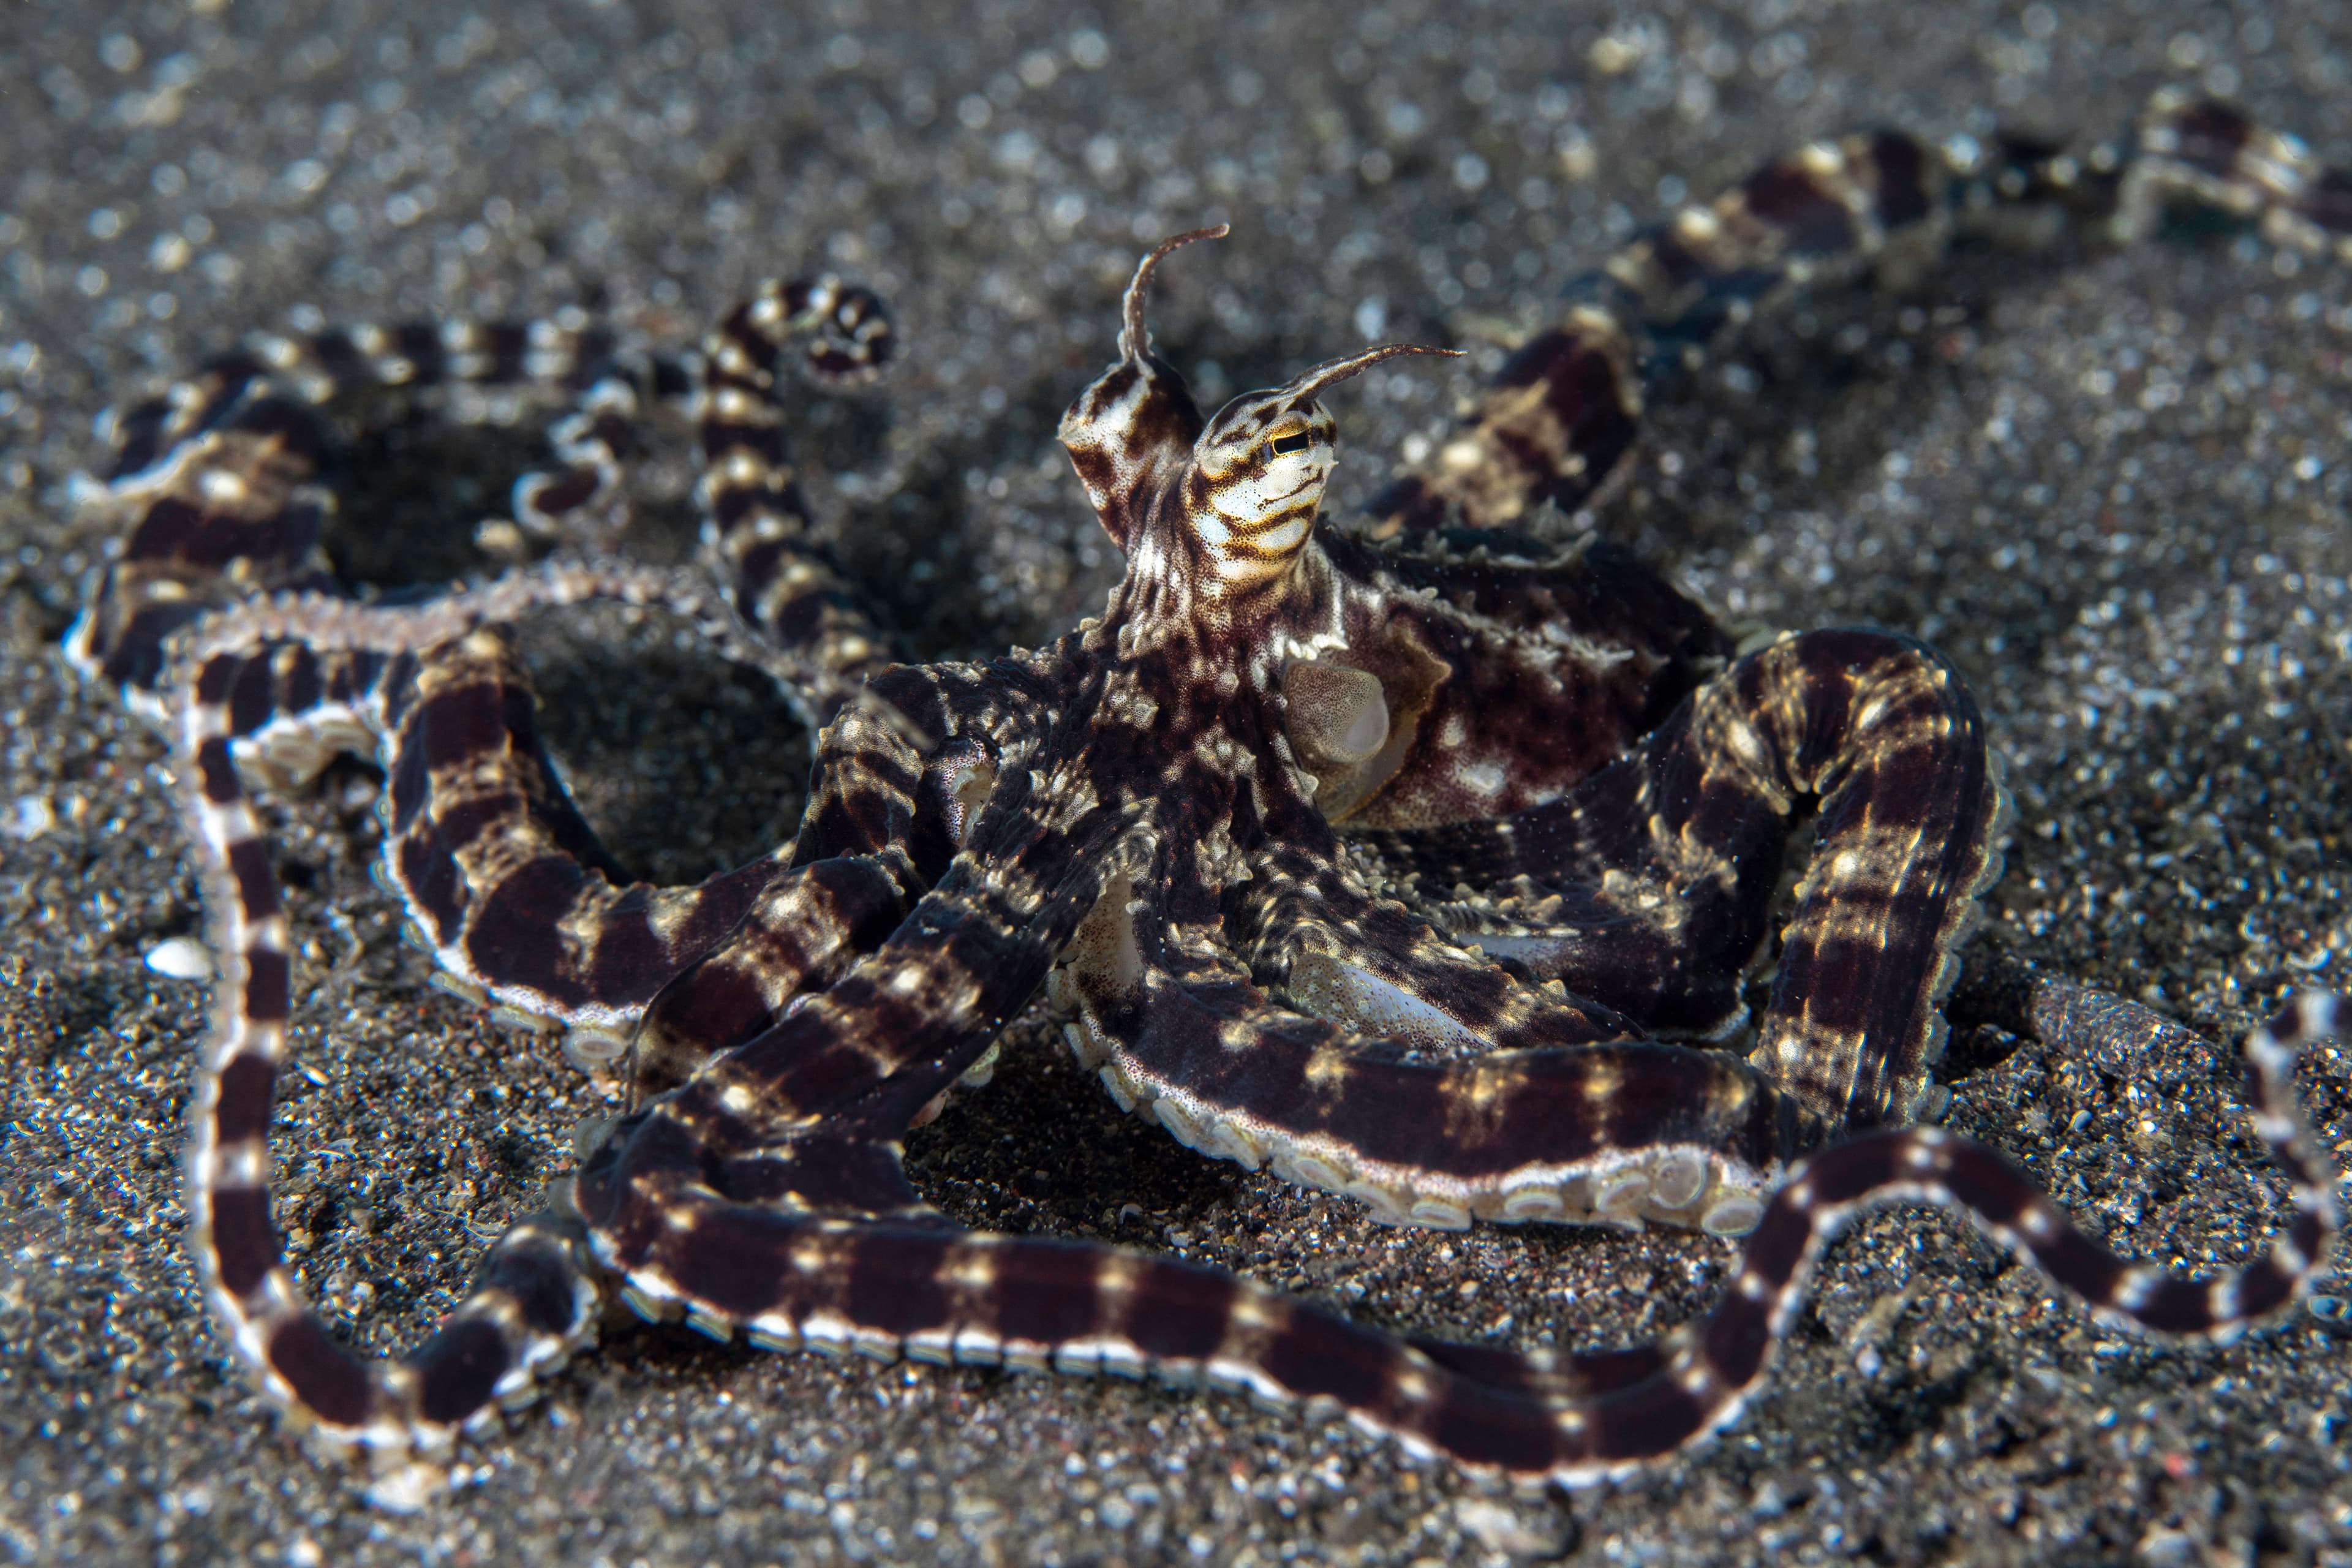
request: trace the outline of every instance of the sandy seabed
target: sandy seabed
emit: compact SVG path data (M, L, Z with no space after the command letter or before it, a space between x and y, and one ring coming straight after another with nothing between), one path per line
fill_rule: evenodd
M1471 347L1471 365L1373 377L1341 396L1344 504L1433 430L1506 335L1635 225L1808 137L1886 121L1942 137L2009 125L2111 134L2165 81L2204 82L2352 165L2352 20L2336 5L1825 3L1193 8L1181 21L1040 6L349 4L329 6L14 6L0 14L0 1559L256 1563L1296 1562L2352 1562L2352 1344L2305 1313L2231 1348L2163 1346L2108 1332L1945 1217L1884 1213L1834 1251L1763 1395L1722 1439L1631 1486L1525 1502L1344 1429L1131 1385L758 1355L667 1330L620 1333L461 1458L455 1492L420 1513L385 1514L280 1436L205 1321L182 1247L176 1147L203 993L142 962L199 919L154 736L54 657L102 540L68 505L68 477L104 463L91 420L255 327L588 308L675 343L767 275L837 268L891 299L905 353L883 384L839 398L795 393L795 425L853 563L930 657L1048 637L1096 605L1116 568L1050 436L1059 409L1109 353L1117 288L1148 239L1224 219L1234 237L1171 264L1154 314L1160 342L1211 401L1380 336ZM2196 1268L2247 1256L2278 1216L2277 1185L2237 1112L2233 1040L2285 990L2343 966L2351 791L2351 272L2221 236L2104 255L1963 255L1912 297L1824 299L1756 333L1658 410L1629 494L1600 521L1735 620L1790 628L1866 621L1927 636L1969 673L2007 758L2020 817L1987 938L2048 969L2143 1000L2214 1039L2116 1071L1963 1038L1948 1122L2001 1145L2118 1247ZM482 1239L568 1162L571 1127L602 1102L556 1053L432 991L365 873L367 834L324 799L278 818L306 958L297 1058L278 1128L282 1224L331 1316L379 1353L413 1342L454 1300ZM924 1189L971 1223L1181 1251L1412 1330L1524 1344L1626 1342L1696 1314L1722 1286L1732 1247L1689 1236L1381 1230L1350 1206L1196 1157L1116 1111L1032 1021L1009 1036L1006 1067L916 1141ZM805 744L775 698L649 628L593 620L530 633L556 744L600 827L649 875L696 878L790 831ZM535 454L533 429L457 434L393 408L358 440L355 571L419 581L479 568L463 541ZM2352 1066L2331 1050L2302 1079L2324 1142L2352 1150ZM631 547L675 557L691 535L680 504L652 506Z

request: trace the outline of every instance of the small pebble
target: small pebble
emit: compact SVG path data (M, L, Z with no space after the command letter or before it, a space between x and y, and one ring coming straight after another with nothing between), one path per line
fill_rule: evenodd
M209 978L215 973L211 956L203 943L189 936L167 938L148 950L143 962L151 971L174 979L197 980Z
M16 798L13 803L8 817L0 829L13 838L29 840L41 837L56 826L57 816L50 802L45 795L26 795Z

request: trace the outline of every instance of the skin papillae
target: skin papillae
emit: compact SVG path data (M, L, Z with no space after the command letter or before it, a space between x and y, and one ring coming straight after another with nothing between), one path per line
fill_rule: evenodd
M1146 284L1183 235L1145 258L1125 300L1117 362L1071 405L1060 437L1128 572L1101 613L1052 645L978 664L897 665L793 484L775 389L789 353L823 379L869 374L892 347L879 302L833 279L772 286L724 319L698 355L655 357L579 326L358 330L255 342L116 423L121 458L101 496L127 535L68 644L70 658L170 727L220 976L192 1101L187 1184L194 1247L218 1321L271 1399L331 1447L373 1457L382 1501L415 1500L438 1457L588 1343L605 1301L767 1347L1206 1384L1311 1408L1528 1484L1598 1479L1669 1455L1738 1414L1836 1229L1858 1209L1902 1200L1956 1207L2107 1318L2160 1333L2225 1338L2298 1298L2334 1235L2333 1178L2295 1113L2294 1054L2342 1021L2336 999L2301 996L2245 1044L2254 1128L2291 1179L2286 1220L2263 1257L2208 1280L2130 1265L2086 1237L1993 1149L1931 1127L1944 998L1997 856L2006 807L1976 708L1947 660L1911 638L1860 628L1789 635L1747 653L1661 575L1604 542L1538 542L1621 469L1643 403L1726 329L1799 287L1920 266L1958 233L2042 207L2131 237L2179 203L2256 224L2281 243L2352 254L2352 184L2223 105L2161 95L2126 149L2078 158L2025 144L1940 150L1891 132L1806 148L1644 236L1569 293L1422 471L1402 477L1353 531L1318 517L1336 457L1325 392L1409 348L1368 350L1203 416L1144 330ZM270 1219L268 1126L296 989L287 915L248 787L299 784L341 752L382 767L383 874L452 987L625 1073L631 1106L485 1258L471 1293L423 1348L394 1363L354 1358L310 1309ZM1087 1242L972 1233L924 1203L902 1174L900 1139L990 1068L995 1036L1043 989L1069 1015L1068 1045L1118 1100L1202 1152L1358 1200L1393 1223L1667 1222L1748 1238L1723 1302L1654 1345L1528 1354L1400 1337L1221 1272ZM810 805L792 845L689 888L635 882L594 840L540 744L529 684L498 627L533 609L596 600L673 613L783 686L819 738ZM397 606L345 597L321 553L330 403L363 387L521 383L570 393L552 468L517 486L520 530L563 543L605 536L645 404L683 399L700 433L709 575L563 557ZM2146 1033L2144 1010L2028 976L2016 1023L2058 1049ZM1741 983L1766 958L1778 963L1747 1055ZM1814 848L1784 909L1783 866L1800 832Z

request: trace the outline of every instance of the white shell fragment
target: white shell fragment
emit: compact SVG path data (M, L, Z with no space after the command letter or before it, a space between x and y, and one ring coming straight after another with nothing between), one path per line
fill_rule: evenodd
M203 943L191 937L180 936L167 939L150 948L144 955L144 964L152 972L174 979L194 981L211 978L214 971L211 954Z

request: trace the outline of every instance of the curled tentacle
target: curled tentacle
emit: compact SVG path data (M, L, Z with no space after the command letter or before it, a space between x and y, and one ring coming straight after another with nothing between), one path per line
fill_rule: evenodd
M2240 109L2180 89L2153 97L2126 147L2072 155L2063 148L2016 137L1938 143L1888 129L1820 142L1774 159L1728 191L1653 226L1562 290L1556 317L1518 346L1425 464L1387 486L1366 508L1373 538L1397 542L1453 528L1540 527L1548 505L1564 515L1601 504L1623 478L1647 401L1692 367L1728 331L1801 296L1873 274L1899 287L1937 261L1956 235L2040 231L2022 216L2051 211L2123 242L2148 236L2169 207L2185 207L2256 226L2271 243L2352 260L2352 175L2320 163L2299 141L2260 128Z
M1007 658L991 667L895 667L868 688L869 704L853 707L824 731L802 829L790 853L792 869L763 892L721 943L674 978L649 1007L631 1044L631 1090L640 1101L675 1088L706 1059L757 1036L798 999L831 985L856 958L871 952L906 919L917 899L946 872L1002 773L1028 749L1020 737L1037 729L1041 704L1025 687L1040 671Z
M1685 702L1629 756L1555 801L1497 820L1374 836L1383 856L1444 889L1466 883L1484 898L1446 905L1443 921L1454 939L1613 1005L1653 1026L1706 1030L1738 1018L1739 977L1759 952L1792 836L1809 826L1815 841L1781 940L1772 998L1761 1021L1761 1063L1799 1097L1818 1128L1849 1130L1914 1118L1944 1034L1938 1006L1958 971L1958 949L1973 926L1977 897L2000 873L1996 845L2007 808L1976 708L1945 660L1915 641L1878 632L1828 631L1785 638L1742 659Z
M786 657L779 686L815 734L892 658L892 640L832 555L833 531L819 526L794 476L779 395L778 373L782 360L796 344L811 372L835 384L868 379L887 363L895 343L887 314L873 293L826 276L812 282L772 283L726 316L707 340L691 408L699 428L704 471L697 491L707 546L730 586L736 613Z
M1706 1315L1651 1344L1592 1352L1522 1352L1395 1336L1216 1270L1089 1243L963 1232L935 1219L806 1205L807 1190L772 1184L724 1197L678 1170L665 1191L667 1223L597 1237L656 1316L679 1314L720 1338L740 1331L762 1347L1157 1380L1175 1387L1216 1386L1388 1434L1412 1450L1526 1482L1579 1485L1624 1474L1680 1450L1734 1420L1759 1383L1825 1248L1857 1214L1896 1202L1954 1207L2109 1321L2157 1333L2224 1341L2297 1300L2322 1265L2337 1226L2331 1176L2295 1110L2291 1077L2297 1048L2352 1020L2352 1005L2311 993L2248 1038L2246 1053L2255 1129L2291 1180L2286 1231L2260 1259L2219 1276L2189 1279L2124 1260L2075 1229L2024 1173L1983 1143L1933 1129L1873 1131L1822 1152L1791 1173L1747 1241L1726 1298Z
M753 639L715 595L672 573L558 563L422 603L372 608L335 595L318 537L334 500L322 479L332 452L318 407L362 386L532 383L572 387L581 398L554 437L561 468L517 485L518 517L546 531L614 499L639 395L681 395L697 374L675 360L620 356L609 337L584 328L456 326L258 338L183 388L120 419L121 455L102 503L138 520L68 642L74 661L167 720L204 870L221 978L192 1104L187 1173L194 1247L215 1312L273 1400L332 1447L366 1449L396 1472L388 1499L405 1497L404 1457L435 1455L592 1337L597 1296L568 1183L490 1248L466 1300L425 1346L400 1363L368 1363L345 1352L311 1311L283 1258L269 1212L268 1127L292 996L291 951L270 855L240 773L299 783L340 750L378 758L386 768L384 881L403 896L452 987L521 1019L554 1019L584 1061L607 1059L660 984L719 939L789 868L782 852L688 889L630 883L578 816L539 743L527 679L491 628L534 608L603 600L675 611L724 654L799 689L812 668L849 669L784 619ZM829 283L771 289L789 308L744 330L761 342L809 336L811 368L832 379L872 370L887 353L887 323L870 295Z
M671 574L644 569L556 566L529 571L419 606L373 608L331 597L288 595L222 614L194 628L183 653L184 676L173 682L173 737L191 834L199 856L219 976L192 1100L186 1176L193 1247L210 1303L232 1342L274 1399L332 1446L364 1448L392 1462L412 1453L432 1456L499 1402L521 1396L536 1376L591 1338L597 1296L578 1244L581 1233L561 1194L547 1213L520 1223L489 1252L474 1289L435 1337L405 1362L369 1363L341 1349L312 1311L284 1258L270 1215L268 1131L276 1081L285 1063L293 952L265 833L245 791L233 752L253 672L333 693L339 680L353 682L349 708L380 707L404 670L434 669L433 653L536 607L604 600L665 608L698 619L707 634L750 662L774 657L740 634L709 594ZM295 668L271 654L299 643ZM448 735L481 736L453 723Z
M1341 961L1289 1007L1268 996L1225 951L1214 925L1187 929L1160 911L1184 900L1115 885L1075 942L1060 989L1081 1011L1069 1043L1124 1108L1149 1116L1200 1152L1361 1201L1382 1221L1455 1228L1484 1220L1636 1224L1647 1217L1735 1235L1755 1223L1764 1187L1795 1143L1793 1109L1768 1080L1733 1056L1628 1037L1622 1021L1518 988L1486 966L1423 951L1383 953L1355 912L1415 924L1402 910L1349 899L1332 915L1348 923ZM1467 1001L1505 1006L1517 1044L1474 1055L1412 1047L1437 1032L1449 1046ZM1270 868L1240 885L1246 891L1276 879ZM1464 981L1496 982L1465 998Z

